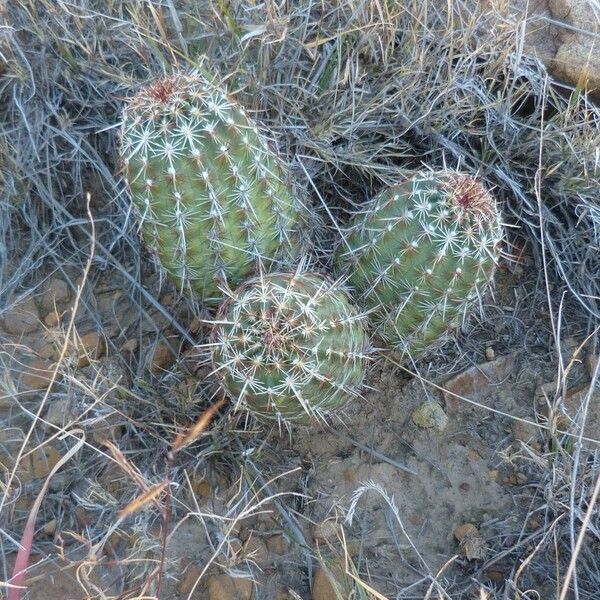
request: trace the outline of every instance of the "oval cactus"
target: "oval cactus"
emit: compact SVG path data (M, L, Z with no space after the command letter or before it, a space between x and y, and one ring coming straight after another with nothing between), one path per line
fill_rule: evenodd
M386 188L374 198L365 211L357 215L335 257L339 268L350 272L348 282L370 312L377 334L386 342L413 358L441 339L446 331L458 325L471 304L492 280L499 255L502 232L499 215L493 198L475 178L457 172L420 172L397 185Z
M211 336L211 348L214 372L218 374L223 388L236 404L262 418L306 424L313 418L322 419L330 412L339 409L350 399L357 396L366 370L368 339L362 319L338 283L331 282L316 274L295 272L262 275L245 282L225 300L219 309Z
M198 73L186 74L178 73L155 82L145 87L129 100L124 112L120 153L129 189L140 219L144 241L179 288L197 294L205 303L214 304L222 300L221 285L235 286L260 269L270 271L289 265L301 252L299 245L304 209L287 184L285 166L269 147L268 140L243 109L219 87Z

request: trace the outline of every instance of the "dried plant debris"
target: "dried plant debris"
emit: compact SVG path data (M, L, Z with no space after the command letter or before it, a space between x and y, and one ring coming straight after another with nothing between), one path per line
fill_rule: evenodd
M552 274L572 292L586 310L598 316L598 222L597 193L600 169L595 151L599 144L598 111L580 92L566 98L561 87L552 87L542 64L521 54L518 24L488 9L454 2L452 14L430 2L334 3L258 4L248 11L244 1L230 2L213 11L210 3L180 1L153 8L130 0L107 3L90 0L74 6L27 0L7 8L0 42L5 71L0 89L0 122L4 136L1 160L3 228L19 224L34 231L43 229L45 237L33 236L25 249L6 231L10 243L0 258L4 263L17 252L27 252L31 262L68 255L73 262L80 256L84 209L83 190L91 189L96 200L95 212L101 219L99 256L114 268L137 245L136 236L121 235L131 229L121 183L114 164L117 125L124 97L152 78L176 68L203 64L226 80L239 101L274 134L291 171L305 179L325 217L344 224L343 209L358 205L398 177L399 170L446 166L475 172L501 202L505 213L531 241L539 265L543 240ZM19 277L3 275L7 292L13 290Z

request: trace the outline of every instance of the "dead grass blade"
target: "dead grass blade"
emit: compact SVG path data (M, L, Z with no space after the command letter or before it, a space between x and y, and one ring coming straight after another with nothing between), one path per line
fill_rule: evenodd
M147 504L156 500L159 495L164 491L169 482L165 481L151 487L145 492L131 502L119 512L119 519L123 519L132 514L138 511Z
M186 432L178 435L172 447L172 453L175 454L184 447L194 442L202 433L207 427L218 411L225 403L225 397L223 397L204 412L193 427Z
M107 440L104 443L115 461L118 465L132 480L136 482L139 487L144 490L149 489L142 475L139 471L123 454L111 441Z

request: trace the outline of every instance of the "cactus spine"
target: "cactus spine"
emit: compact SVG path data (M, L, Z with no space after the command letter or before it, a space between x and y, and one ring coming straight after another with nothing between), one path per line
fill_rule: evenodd
M319 419L340 408L351 398L357 396L366 368L368 338L361 317L351 304L339 284L328 281L316 274L295 272L262 275L245 282L224 301L218 312L211 337L211 348L214 371L219 375L223 387L237 405L263 418L306 424L313 418Z
M232 287L261 270L271 271L291 263L299 253L299 232L304 209L287 187L285 170L281 160L270 150L267 140L243 109L227 96L223 90L198 73L184 74L179 73L155 82L138 92L126 105L122 130L121 156L133 202L140 216L144 241L179 288L196 294L209 305L221 301L220 285L224 283Z
M385 189L375 197L365 212L357 215L343 244L336 251L338 268L350 271L349 284L371 312L373 323L379 336L405 354L415 357L443 336L448 329L459 324L467 309L492 280L500 249L502 229L494 200L476 179L457 172L419 172L402 183Z

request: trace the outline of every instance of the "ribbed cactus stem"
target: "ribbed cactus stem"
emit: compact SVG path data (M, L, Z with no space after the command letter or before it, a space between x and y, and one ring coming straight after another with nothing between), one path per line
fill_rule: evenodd
M239 408L243 408L262 418L306 424L312 419L322 419L358 395L366 368L368 341L362 317L352 305L339 283L328 281L316 273L269 273L246 281L225 300L218 311L211 338L211 346L214 370L219 376L223 387Z
M491 282L500 253L502 234L499 215L494 199L474 177L457 172L420 172L399 184L384 189L353 222L336 255L338 269L350 272L348 283L370 312L378 335L386 342L414 357L442 338L447 330L459 324L474 300L478 298Z
M134 205L138 209L144 241L179 288L194 293L209 304L216 304L223 298L219 287L224 283L233 287L260 270L267 271L290 266L301 252L300 237L305 210L290 188L286 168L270 146L269 140L240 106L219 87L198 73L177 73L148 85L129 100L124 113L122 133L121 158Z

